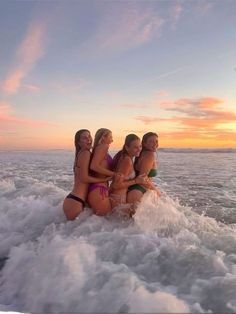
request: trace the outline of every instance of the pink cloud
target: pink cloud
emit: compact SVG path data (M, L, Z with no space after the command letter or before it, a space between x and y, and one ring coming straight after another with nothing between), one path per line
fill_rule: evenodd
M3 84L3 91L8 94L12 94L16 93L19 89L22 81L32 69L37 61L43 56L44 52L44 48L46 40L46 33L47 29L45 20L38 21L33 21L29 26L27 33L25 37L18 48L16 55L16 60L15 65L6 78Z
M27 33L24 39L18 49L17 54L19 60L24 62L26 64L31 64L36 62L44 53L44 48L46 32L47 30L45 21L35 21L30 24Z
M45 121L37 120L33 120L16 117L12 112L12 108L11 107L8 103L4 102L0 102L0 123L1 127L7 127L17 125L21 125L35 127L40 127L44 126L57 127L57 125L53 123Z
M19 89L21 81L25 76L25 69L21 68L16 68L10 73L3 84L3 89L5 93L9 94L13 94Z
M165 101L160 103L160 107L169 111L173 111L186 114L188 116L195 116L200 117L200 116L204 117L208 115L210 115L210 113L214 113L218 112L216 108L221 104L223 103L223 100L215 97L204 97L200 98L182 98L175 101Z

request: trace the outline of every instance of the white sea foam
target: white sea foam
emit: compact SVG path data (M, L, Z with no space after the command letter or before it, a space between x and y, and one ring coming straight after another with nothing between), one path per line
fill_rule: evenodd
M197 214L192 208L169 196L164 191L161 200L151 191L145 194L133 219L129 220L115 214L105 217L94 216L90 209L86 209L75 221L66 222L62 209L62 201L70 188L72 177L68 172L70 162L63 166L63 159L52 157L59 161L48 167L47 160L50 156L39 158L38 165L34 168L35 156L27 156L27 170L23 171L14 160L4 167L0 181L1 202L0 207L0 255L2 259L2 265L0 281L0 311L41 312L71 312L96 313L100 312L127 313L142 312L157 313L187 313L236 312L236 229L232 226L218 222L213 218ZM42 172L42 167L49 169L45 176ZM11 177L7 179L7 169L11 169ZM62 179L58 173L66 174ZM163 181L162 188L168 187Z
M61 206L62 199L65 193L64 191L49 183L34 182L18 190L15 189L14 184L7 183L3 180L1 184L10 188L1 191L5 195L1 197L0 224L0 257L5 257L8 253L11 247L27 241L36 239L43 231L46 226L53 222L61 222L65 219L61 210Z

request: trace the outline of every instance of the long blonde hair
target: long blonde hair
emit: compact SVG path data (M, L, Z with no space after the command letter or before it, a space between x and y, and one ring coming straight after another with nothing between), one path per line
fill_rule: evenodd
M104 136L106 136L110 133L112 132L109 129L105 128L101 128L99 129L98 129L95 135L93 148L92 150L92 154L93 154L97 146L100 145L102 140Z

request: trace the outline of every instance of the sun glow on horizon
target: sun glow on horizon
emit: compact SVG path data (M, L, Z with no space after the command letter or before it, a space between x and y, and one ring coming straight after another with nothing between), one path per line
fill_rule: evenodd
M93 136L98 128L105 127L113 131L114 142L110 146L114 149L120 149L123 145L125 136L130 133L135 133L141 138L144 133L153 131L159 134L160 147L217 148L236 147L235 70L235 41L230 40L235 37L236 19L236 2L230 1L225 4L206 0L203 5L197 2L161 1L105 1L80 0L68 3L64 0L59 2L9 1L3 0L0 4L0 15L3 11L5 19L0 19L0 33L4 39L0 62L0 149L73 149L74 134L78 129L88 128ZM214 21L225 19L222 25ZM219 31L221 35L209 41ZM89 3L93 3L92 10ZM204 9L208 3L208 10Z

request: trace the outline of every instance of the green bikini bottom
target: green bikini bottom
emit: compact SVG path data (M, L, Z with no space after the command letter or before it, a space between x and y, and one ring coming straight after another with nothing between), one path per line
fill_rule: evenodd
M132 191L133 190L138 190L144 194L146 191L146 189L142 186L138 184L135 184L133 185L128 188L128 192Z

